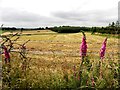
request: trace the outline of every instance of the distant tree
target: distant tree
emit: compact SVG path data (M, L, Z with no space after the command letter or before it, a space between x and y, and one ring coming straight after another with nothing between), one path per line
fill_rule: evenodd
M120 22L118 21L116 21L115 27L120 27Z
M95 34L96 30L96 27L92 27L92 33L90 34Z
M45 27L45 29L50 29L47 27Z
M112 21L111 27L115 27L115 23L113 22Z

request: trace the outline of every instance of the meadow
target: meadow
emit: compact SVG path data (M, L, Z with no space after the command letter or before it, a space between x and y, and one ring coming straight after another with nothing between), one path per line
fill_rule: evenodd
M85 57L85 61L83 64L82 68L81 85L80 82L79 71L82 60L80 56L80 46L82 39L82 33L67 33L61 34L63 33L58 33L48 30L37 30L35 31L23 31L22 35L20 37L17 41L19 44L24 42L28 40L30 40L26 45L27 50L26 54L27 58L26 64L27 62L27 67L25 73L24 70L23 72L21 67L22 61L19 54L15 52L10 52L11 60L10 65L11 65L9 73L7 71L9 66L4 63L4 56L2 57L3 63L3 71L2 69L3 77L3 82L2 86L4 89L7 88L12 88L10 89L17 88L50 88L51 90L56 89L69 88L79 90L77 89L84 88L92 88L96 89L103 88L114 88L114 89L119 87L119 67L118 62L119 58L118 57L119 53L118 48L118 38L113 37L109 35L110 36L95 35L88 32L84 33L86 34L88 48L87 51L87 56ZM99 72L99 65L100 59L99 52L105 37L108 37L107 45L106 50L105 57L102 62L101 67L102 77L100 77ZM11 34L10 32L6 32L2 35L7 35ZM18 45L14 45L14 50L18 49Z

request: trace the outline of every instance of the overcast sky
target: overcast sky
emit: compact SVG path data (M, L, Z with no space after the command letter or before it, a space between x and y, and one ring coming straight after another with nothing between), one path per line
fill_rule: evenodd
M118 1L120 1L120 0L0 0L0 24L4 24L4 26L8 26L13 27L13 26L18 27L37 27L54 26L70 25L73 26L105 26L109 24L110 22L119 20L118 19Z

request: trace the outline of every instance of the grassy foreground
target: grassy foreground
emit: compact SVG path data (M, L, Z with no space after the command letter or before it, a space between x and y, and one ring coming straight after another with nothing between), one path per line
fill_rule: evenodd
M85 63L83 65L82 80L81 85L80 87L79 80L79 67L82 60L81 59L79 51L80 51L80 46L82 38L82 34L80 33L68 34L60 34L47 30L45 31L24 31L23 34L17 42L18 43L22 43L27 40L30 39L30 43L29 41L26 46L27 48L27 55L28 59L27 63L27 67L26 72L22 71L21 65L22 61L18 54L16 53L11 53L11 69L9 73L6 73L6 69L7 71L9 66L4 64L4 57L2 57L3 59L3 88L52 88L50 89L71 88L75 89L84 88L118 88L119 86L118 82L119 78L118 53L118 40L119 39L110 37L107 42L107 48L106 52L105 57L101 66L102 77L99 76L99 60L100 62L99 53L100 49L103 41L104 41L105 37L94 35L89 34L91 33L86 33L88 49L87 56L85 59ZM9 33L5 32L4 35ZM16 48L13 49L17 49L17 45Z

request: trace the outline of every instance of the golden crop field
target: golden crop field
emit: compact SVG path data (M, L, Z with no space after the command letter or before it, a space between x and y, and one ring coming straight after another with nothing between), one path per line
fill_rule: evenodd
M26 45L27 50L27 54L26 55L28 59L27 63L29 67L27 69L24 73L21 69L21 63L22 61L17 53L13 52L11 52L11 70L9 74L10 74L10 84L11 88L20 88L18 87L25 88L23 87L30 88L55 88L53 89L62 88L69 88L78 89L79 87L79 78L78 76L80 64L82 60L81 61L80 52L80 46L82 39L82 33L73 33L65 34L57 33L47 30L39 31L23 31L22 35L17 41L18 44L23 43L28 40L30 40ZM118 63L118 53L119 55L118 46L118 39L113 37L108 37L106 51L101 68L102 72L102 78L98 75L99 73L98 68L100 59L99 52L103 42L105 38L104 36L95 35L91 35L91 33L86 32L87 44L88 47L87 52L87 57L84 59L86 60L83 66L82 79L82 83L80 88L87 88L85 87L92 88L117 88L119 87L118 80L118 75L119 77L118 70L119 72ZM6 80L7 77L5 71L4 72L5 68L3 71L3 78L5 79L3 82L3 88L8 88L9 86L7 81ZM3 68L7 67L8 66L4 64L4 56L3 59ZM16 44L14 50L15 50L19 49L18 48ZM3 35L7 35L11 33L7 32ZM93 82L92 78L94 78L94 84L93 86ZM76 76L73 75L76 73Z

